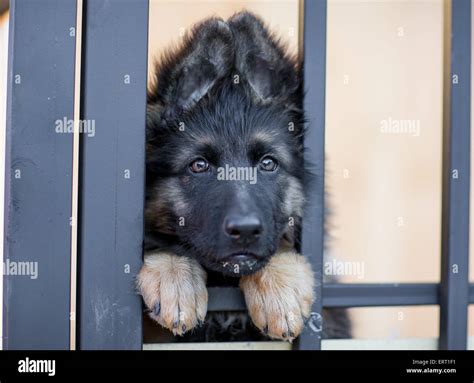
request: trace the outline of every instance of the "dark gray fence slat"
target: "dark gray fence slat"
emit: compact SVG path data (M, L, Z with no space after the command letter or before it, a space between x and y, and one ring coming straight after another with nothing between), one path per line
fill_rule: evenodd
M445 6L445 85L443 143L443 185L441 286L440 291L440 334L439 345L441 349L465 349L467 344L468 269L469 251L469 200L470 178L470 140L471 36L471 0L454 0Z
M70 325L70 265L71 231L70 220L72 199L72 133L56 133L56 120L73 120L74 101L75 36L76 10L76 0L48 0L42 1L24 0L11 2L9 47L5 209L5 235L4 256L6 271L4 278L3 332L5 349L68 349ZM30 275L13 275L13 265L21 266L18 262L26 262L30 267ZM37 278L31 275L37 264Z
M101 0L88 0L85 5L85 22L83 30L83 70L82 83L83 119L95 122L95 136L82 135L81 151L80 248L80 349L142 349L141 300L135 290L134 279L141 266L142 258L143 226L145 134L147 64L148 0L116 0L108 2Z
M325 88L326 66L326 32L327 0L322 0L304 1L304 30L303 34L304 52L304 65L303 69L304 81L304 111L309 124L305 139L305 145L308 149L305 157L307 162L312 165L312 169L317 178L308 198L309 205L305 212L302 230L302 242L301 249L303 254L308 257L316 276L316 285L315 292L316 298L309 321L313 322L311 326L306 326L295 345L299 349L320 349L322 330L321 322L322 318L322 273L324 238L324 185L325 123Z

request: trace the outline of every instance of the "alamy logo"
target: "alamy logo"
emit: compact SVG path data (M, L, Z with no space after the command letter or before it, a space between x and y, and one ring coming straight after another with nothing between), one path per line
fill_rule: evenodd
M330 261L325 262L324 267L324 274L329 276L355 276L359 279L363 279L365 275L365 266L364 262L356 262L338 261L334 259Z
M256 184L257 180L257 167L236 167L230 166L226 164L225 167L219 167L217 170L217 179L224 181L247 181L251 184Z
M63 119L59 119L55 121L55 129L56 133L74 133L74 123L77 122L77 131L82 134L83 133L88 135L88 137L95 137L95 120L80 120L76 121L65 117Z
M385 134L389 134L410 135L416 137L420 136L420 120L412 119L393 119L390 117L387 119L381 120L380 129L381 133Z
M18 261L12 261L7 258L3 263L3 275L14 276L28 276L32 279L38 279L38 262Z
M31 359L31 361L28 357L23 360L19 360L18 365L18 373L46 373L50 376L55 376L55 360L37 360Z

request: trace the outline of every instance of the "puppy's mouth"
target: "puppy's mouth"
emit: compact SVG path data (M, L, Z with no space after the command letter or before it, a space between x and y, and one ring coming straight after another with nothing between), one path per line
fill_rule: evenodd
M225 252L220 256L216 253L205 256L197 257L197 260L206 268L210 271L216 272L228 277L233 277L238 278L246 275L250 275L262 269L268 262L274 252L256 253L245 250L240 250L230 253Z
M260 269L265 265L267 258L263 256L252 253L246 252L236 252L238 253L233 253L219 261L219 263L222 268L221 272L226 275L233 276L240 276L252 274Z

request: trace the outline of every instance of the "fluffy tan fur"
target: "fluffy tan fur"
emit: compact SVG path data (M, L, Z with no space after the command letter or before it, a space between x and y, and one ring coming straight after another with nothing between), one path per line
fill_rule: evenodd
M196 326L200 321L204 321L207 310L208 295L206 287L206 273L199 263L193 259L185 257L179 257L171 253L159 252L146 253L143 266L137 278L137 285L146 305L150 310L150 317L161 325L170 330L176 335L181 335ZM156 309L159 303L159 310Z
M291 341L300 334L304 326L304 321L310 314L313 297L314 276L309 263L302 255L290 250L280 250L262 270L240 279L240 286L244 294L250 317L258 328L272 338ZM138 276L138 288L146 305L150 310L150 317L176 335L181 335L193 328L206 317L208 297L206 286L206 273L196 260L163 252L152 252L145 255L144 264ZM155 313L158 302L160 306L159 313Z
M300 334L304 326L304 319L309 317L313 300L313 291L314 279L311 266L303 256L292 251L277 253L263 269L249 276L241 277L240 286L243 291L250 316L255 325L262 331L272 338L291 341Z

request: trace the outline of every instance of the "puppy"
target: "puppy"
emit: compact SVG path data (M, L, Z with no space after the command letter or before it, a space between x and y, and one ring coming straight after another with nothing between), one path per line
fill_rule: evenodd
M157 65L155 86L149 91L147 116L146 243L145 262L138 276L138 287L151 318L177 335L182 335L205 322L208 298L206 285L217 278L228 284L238 284L243 291L251 321L268 338L291 341L299 335L310 312L313 299L314 276L308 261L295 250L304 209L309 174L303 162L303 113L301 107L302 92L300 66L295 58L288 55L276 37L272 35L259 18L249 12L241 12L226 20L211 18L195 26L178 49L168 52Z

